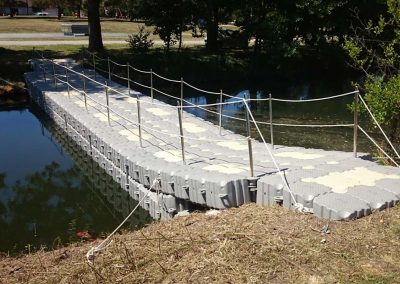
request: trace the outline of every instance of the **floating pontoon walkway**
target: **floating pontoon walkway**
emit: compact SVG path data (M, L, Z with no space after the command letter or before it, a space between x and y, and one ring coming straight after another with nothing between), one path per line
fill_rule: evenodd
M166 219L185 209L192 203L218 209L233 207L252 202L262 205L281 203L288 208L296 207L324 218L340 220L350 220L370 214L374 210L393 206L400 200L400 168L381 166L365 159L353 157L353 153L280 146L271 147L265 144L231 132L180 109L136 92L111 81L90 70L84 70L72 60L31 60L33 72L25 74L31 97L60 127L136 200L142 200L141 205L155 218ZM109 87L99 83L107 81Z

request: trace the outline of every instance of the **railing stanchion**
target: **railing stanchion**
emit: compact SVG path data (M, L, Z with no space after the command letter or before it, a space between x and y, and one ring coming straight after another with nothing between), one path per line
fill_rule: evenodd
M42 65L43 76L44 82L45 84L47 81L46 74L44 65Z
M253 177L254 177L254 171L253 154L252 147L251 132L250 121L248 105L247 104L245 105L246 109L246 124L247 136L248 146L249 158L250 176Z
M130 65L128 61L127 64L127 78L128 92L128 96L130 96L131 87L130 86Z
M111 58L107 57L108 67L108 78L111 85L111 72L110 59Z
M67 92L69 100L71 99L70 96L70 90L69 79L68 72L68 68L65 68L66 83L67 85Z
M97 82L96 69L95 55L93 52L93 62L94 74L94 78Z
M354 95L354 119L353 138L353 153L355 158L357 158L357 154L358 130L358 110L359 92L357 87L357 91Z
M54 86L57 90L57 82L55 70L55 64L52 60L53 73L54 85Z
M184 86L184 82L182 76L181 79L181 85L180 100L180 104L181 108L180 106L181 115L182 117L183 111L183 98Z
M221 88L220 93L219 104L220 102L219 109L219 133L221 136L222 126L222 110L223 96L223 92Z
M179 122L180 136L181 147L182 159L183 164L186 165L185 154L184 138L183 133L182 113L182 109L181 111L182 106L179 105L179 101L177 102L178 118Z
M88 110L87 104L86 89L86 85L85 74L83 70L82 72L83 87L84 101L86 110Z
M108 83L106 80L105 85L106 85L105 88L106 99L107 111L107 116L109 125L111 125L110 119L110 115L109 100L108 87Z
M270 142L273 150L274 146L274 142L273 127L273 120L272 103L272 95L270 92L269 97L269 110L270 126Z
M153 87L153 72L151 68L150 70L150 84L151 90L150 88L151 95L151 99L153 103L154 98Z
M141 124L141 120L140 105L140 98L138 93L137 96L137 107L138 123L138 132L139 136L140 146L143 147L142 140Z

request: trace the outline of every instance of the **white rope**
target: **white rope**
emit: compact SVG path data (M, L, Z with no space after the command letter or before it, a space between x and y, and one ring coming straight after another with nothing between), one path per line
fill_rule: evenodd
M274 156L272 152L269 148L261 131L256 121L255 120L253 115L246 101L247 100L242 99L250 116L262 140L264 145L268 152L270 157L274 164L278 172L278 173L289 192L291 197L292 198L294 203L294 207L300 212L304 212L304 206L296 201L296 199L285 178L284 177L282 172L276 161Z
M273 101L285 102L298 103L312 102L319 101L328 100L346 96L354 94L358 92L357 90L355 91L354 91L337 95L326 97L313 99L299 100L282 99L274 98L270 99ZM249 99L252 101L269 101L269 98L265 98L267 99Z
M374 145L389 159L398 167L400 167L399 164L397 164L395 160L386 153L378 144L363 128L360 127L362 126L358 126L359 129L365 134L367 138L369 138L371 142L373 142Z
M309 127L313 128L320 127L347 127L354 126L354 124L301 124L293 124L273 123L272 125L276 126L299 127ZM204 108L204 107L213 106L225 105L241 103L244 101L250 101L242 98L242 101L235 101L230 102L218 103L199 105L194 104L186 100L182 100L186 103L191 105L187 106L183 106L183 108L198 108L213 114L220 115L218 112L212 111ZM80 73L74 70L63 65L58 64L50 61L56 65L69 70L81 77L84 77L91 81L104 87L108 87L112 91L122 96L131 97L120 91L109 86L107 86L89 77L85 74ZM144 100L142 102L149 104L165 107L175 107L168 104L163 104L152 102L148 102ZM245 119L227 115L223 113L221 116L232 119L240 121L245 121ZM164 95L169 97L179 99L162 91L154 88L152 89ZM133 83L143 87L150 88L151 90L151 87L138 83L134 81L130 80ZM268 122L257 121L257 123L264 125L270 125L270 123ZM337 96L342 96L350 94L354 94L354 92L343 94ZM114 76L124 79L126 79L122 77L114 74Z
M164 80L167 81L175 83L179 83L183 82L179 80L170 79L162 76L154 72L152 72L153 74L154 75L159 78Z
M189 87L193 89L204 93L216 95L220 95L220 92L213 92L204 90L196 87L184 81L183 82L184 84Z
M101 106L106 109L108 109L117 116L128 122L137 126L141 125L140 126L147 130L146 132L154 136L154 135L148 132L148 131L152 131L169 137L178 138L183 137L184 139L198 141L221 142L227 141L224 139L211 139L209 138L205 139L185 136L185 135L181 136L180 134L171 134L163 132L147 126L142 123L139 123L128 118L120 114L112 108L96 100L83 91L76 88L67 82L57 78L57 80L63 83L68 85L82 95L86 95L87 99ZM88 107L91 107L99 111L108 118L108 114L99 109L94 106L89 104ZM229 141L247 141L247 136L246 138L237 139L233 139ZM110 119L124 127L126 127L115 120L111 116ZM176 109L177 108L169 105L165 105L172 107ZM82 101L84 99L78 98ZM140 102L144 102L141 99Z
M387 142L388 142L392 149L395 153L398 158L400 158L400 156L399 154L390 140L387 136L386 134L379 123L366 103L360 94L358 95L365 107L375 123L378 127L381 132L384 136Z
M138 69L134 67L130 66L130 69L131 67L134 71L145 74L151 74L152 72L150 71L146 71Z
M129 65L125 64L121 64L116 62L112 60L109 61L115 65L122 67L126 67Z
M93 264L95 255L95 253L105 249L112 243L110 241L105 247L104 245L125 223L132 215L137 209L140 205L145 199L159 180L155 179L154 180L150 188L138 203L135 207L130 213L112 233L108 235L108 237L102 241L99 245L93 247L87 252L86 257L87 260L89 264Z

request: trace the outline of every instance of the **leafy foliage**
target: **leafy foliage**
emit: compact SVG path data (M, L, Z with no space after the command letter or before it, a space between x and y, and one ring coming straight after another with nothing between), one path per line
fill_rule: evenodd
M400 126L400 19L400 0L386 0L387 12L374 21L370 20L365 21L356 12L355 17L358 23L358 27L352 26L352 35L347 36L343 46L350 58L353 66L361 70L364 74L364 82L361 87L365 94L365 100L380 123L388 127L389 131L389 138L396 143L400 142L398 133Z
M150 33L145 31L145 27L141 26L138 33L137 34L133 34L128 36L129 38L127 41L129 45L129 46L133 51L140 52L146 52L152 47L154 43L150 38L149 40Z

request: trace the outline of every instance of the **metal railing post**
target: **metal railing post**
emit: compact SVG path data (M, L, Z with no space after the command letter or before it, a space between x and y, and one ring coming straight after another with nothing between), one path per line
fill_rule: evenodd
M110 63L110 59L111 58L107 57L108 67L108 77L110 84L111 82L111 70Z
M69 83L68 70L66 67L65 70L66 81L67 87L67 92L69 100L71 99L70 96L70 87Z
M110 119L110 115L109 100L108 87L108 83L106 80L105 85L106 85L105 88L106 99L107 111L107 116L109 125L111 125Z
M253 177L254 177L254 169L253 156L252 145L251 134L250 121L248 105L246 107L246 122L247 136L248 146L249 158L250 176Z
M269 110L270 126L270 142L273 150L274 146L274 142L273 127L273 120L272 103L272 95L270 92L269 97Z
M96 69L95 55L93 52L93 60L94 74L94 78L97 82Z
M181 106L179 106L179 101L177 101L178 118L179 122L180 136L181 147L182 159L183 164L186 165L185 154L185 148L184 141L183 130L182 115L182 111L179 109L183 107Z
M181 85L180 100L180 105L181 107L180 106L181 116L183 113L183 100L184 84L183 77L181 77Z
M45 84L47 81L46 74L44 65L42 65L43 76L44 82Z
M52 62L53 72L54 86L57 90L57 83L55 71L55 65L53 61Z
M140 105L140 98L138 94L137 97L137 107L138 123L138 128L139 136L140 146L143 147L142 140L141 124L141 120Z
M355 158L357 158L357 153L358 135L358 107L359 95L359 91L357 87L357 91L354 95L354 119L353 138L353 153Z
M88 110L87 105L86 89L86 83L84 71L82 71L83 88L84 100L86 110Z
M222 110L223 96L223 92L221 88L220 93L219 104L220 102L219 109L219 133L221 136L222 126Z
M153 86L153 72L151 68L150 70L150 84L151 90L150 88L151 93L151 97L152 103L154 99Z
M130 65L128 61L127 64L127 78L128 92L128 96L130 96L131 87L130 86Z

